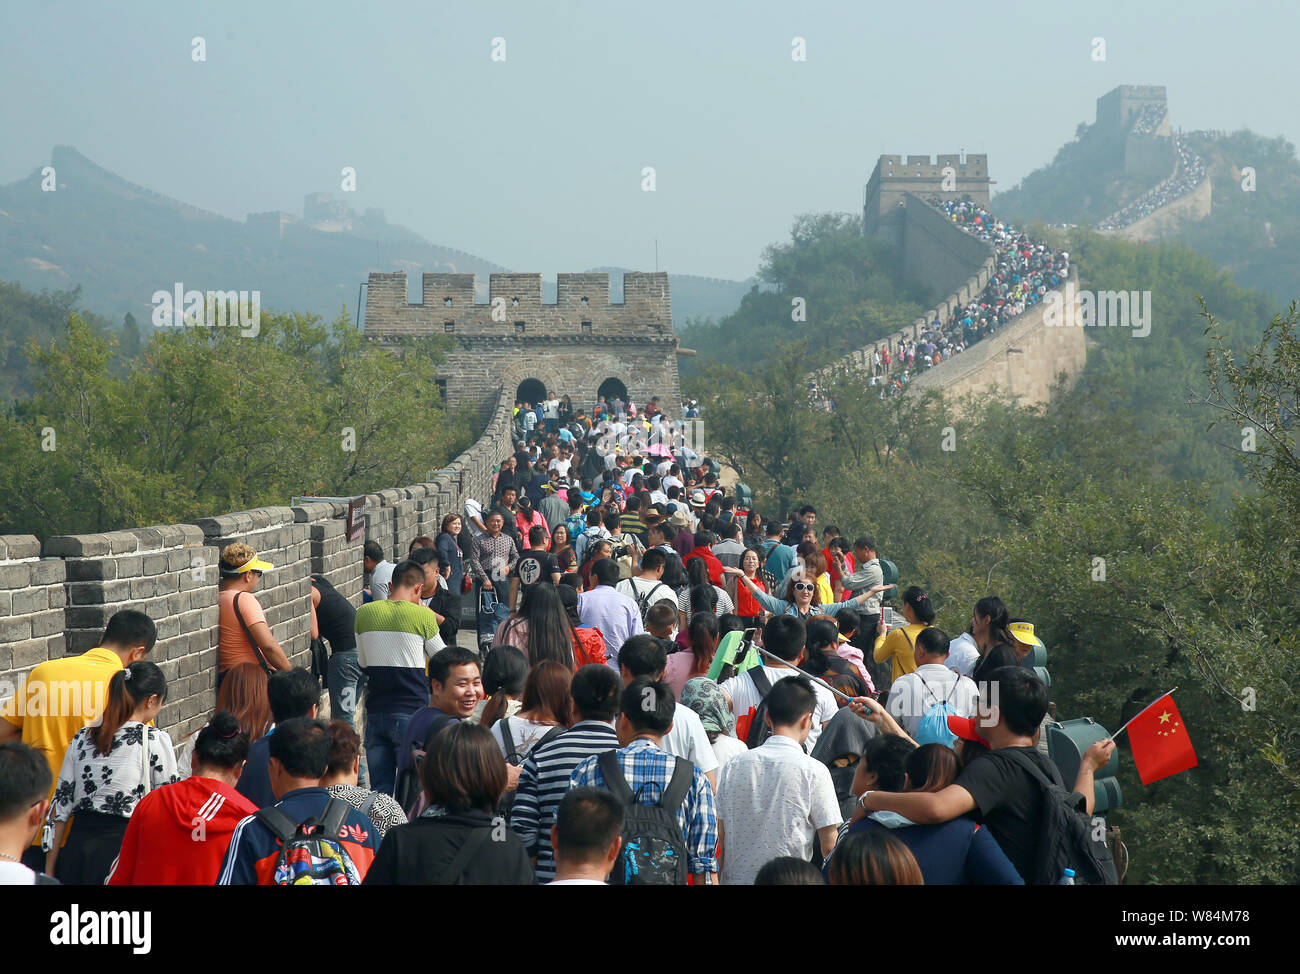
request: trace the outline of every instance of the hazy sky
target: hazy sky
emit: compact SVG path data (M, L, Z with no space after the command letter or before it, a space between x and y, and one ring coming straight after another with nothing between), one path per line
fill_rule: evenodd
M344 195L356 209L373 206L431 239L516 269L552 274L607 264L652 270L657 237L661 270L734 278L749 277L765 244L784 238L799 212L860 209L864 183L880 153L988 152L992 177L1005 189L1050 158L1095 111L1095 99L1118 84L1166 84L1174 124L1186 128L1250 128L1262 135L1300 137L1292 73L1300 4L1188 2L766 2L404 2L50 2L34 4L0 4L0 182L11 183L47 163L53 144L69 144L126 179L230 217L276 208L300 215L305 192L338 191L342 166L357 168L357 193ZM191 61L191 38L205 38L207 62ZM656 168L656 192L641 190L644 166ZM807 62L790 58L795 36L806 39ZM1106 40L1106 61L1091 59L1093 37ZM496 37L505 39L505 62L490 59Z

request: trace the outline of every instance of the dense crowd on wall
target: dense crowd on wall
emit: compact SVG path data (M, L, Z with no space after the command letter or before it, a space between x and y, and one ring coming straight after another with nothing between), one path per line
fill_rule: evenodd
M1182 198L1200 186L1207 174L1205 163L1198 154L1193 151L1183 137L1176 135L1174 141L1176 164L1174 173L1169 177L1097 225L1098 230L1116 230L1130 225L1161 208Z
M1153 135L1163 122L1167 114L1167 106L1160 104L1149 104L1144 106L1134 115L1130 131L1135 135Z
M969 200L945 200L934 198L927 201L964 231L993 246L995 257L994 272L985 288L967 304L954 307L945 322L936 317L921 329L917 338L884 343L871 352L869 385L880 388L880 399L902 392L915 376L953 358L1040 302L1046 293L1063 285L1070 273L1069 253L1055 251L1048 245L1031 239L1027 234ZM832 398L815 377L810 380L809 393L813 404L828 410L835 408Z
M310 614L314 668L295 667L271 633L257 587L277 567L242 541L221 551L216 710L201 730L179 742L153 723L168 695L168 678L150 657L158 636L151 617L127 606L113 615L96 649L40 664L26 677L27 689L101 685L54 708L0 708L0 883L144 885L783 885L1006 884L1116 880L1074 830L1040 843L1050 791L1065 784L1043 741L1049 697L1031 661L1043 642L991 594L974 604L970 631L952 638L935 626L935 607L920 584L897 589L897 570L867 534L844 535L806 503L791 511L763 510L743 488L723 489L717 465L691 447L687 419L614 398L585 413L553 395L515 407L515 452L500 462L490 493L445 516L437 537L416 536L399 552L365 542L366 588L359 606L313 575ZM1091 813L1095 776L1115 747L1107 739L1089 746L1072 784ZM320 720L326 681L331 721Z

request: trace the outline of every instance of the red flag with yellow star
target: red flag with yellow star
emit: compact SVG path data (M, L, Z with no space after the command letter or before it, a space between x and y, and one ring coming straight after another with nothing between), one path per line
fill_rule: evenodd
M1132 755L1142 783L1147 785L1198 765L1197 758L1178 709L1169 693L1153 703L1127 725Z

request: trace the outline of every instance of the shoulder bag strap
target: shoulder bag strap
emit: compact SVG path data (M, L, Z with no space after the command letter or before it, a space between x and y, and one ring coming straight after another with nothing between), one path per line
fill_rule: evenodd
M298 827L282 810L275 806L269 806L257 810L256 817L271 830L282 843L292 840L297 833Z
M611 750L600 753L597 760L606 787L623 805L630 805L634 800L634 796L623 773L616 751Z
M510 726L510 718L504 714L497 722L501 727L501 731L505 755L506 763L513 763L517 757L517 751Z
M248 640L250 645L258 657L264 669L269 673L274 671L267 661L265 656L255 640L239 609L238 597L245 593L241 591L236 593L232 601L232 607L235 615Z
M675 761L674 769L668 786L663 793L661 807L674 813L680 808L685 801L693 784L694 778L694 766L692 762L678 757Z
M435 885L455 885L466 867L491 834L492 827L475 828L447 867L439 876Z
M762 698L765 698L770 692L773 686L763 670L763 666L760 662L760 665L751 668L748 672L751 680Z

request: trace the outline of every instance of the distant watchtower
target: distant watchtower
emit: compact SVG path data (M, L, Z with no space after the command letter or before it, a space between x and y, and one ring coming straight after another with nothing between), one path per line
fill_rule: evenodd
M600 395L643 403L658 395L667 411L680 403L677 338L674 332L667 272L624 274L623 303L612 303L608 273L558 274L556 303L543 303L540 273L492 273L487 303L476 303L474 274L424 273L422 301L409 304L405 273L370 273L364 318L366 338L381 342L396 342L409 336L445 335L455 342L438 380L449 405L469 401L483 410L494 404L497 387L504 386L521 401L539 402L547 393L570 396L575 408L591 409Z
M945 199L960 199L968 196L976 203L987 208L990 202L990 180L988 174L987 156L983 154L939 154L934 162L929 155L908 155L905 163L899 155L881 155L866 186L864 197L864 230L869 235L887 237L898 247L902 246L902 206L905 195L911 193L924 198L935 196Z
M1174 169L1176 155L1169 116L1165 87L1150 85L1121 85L1096 100L1096 126L1099 137L1113 144L1122 155L1124 176L1141 181L1157 181L1168 177Z

